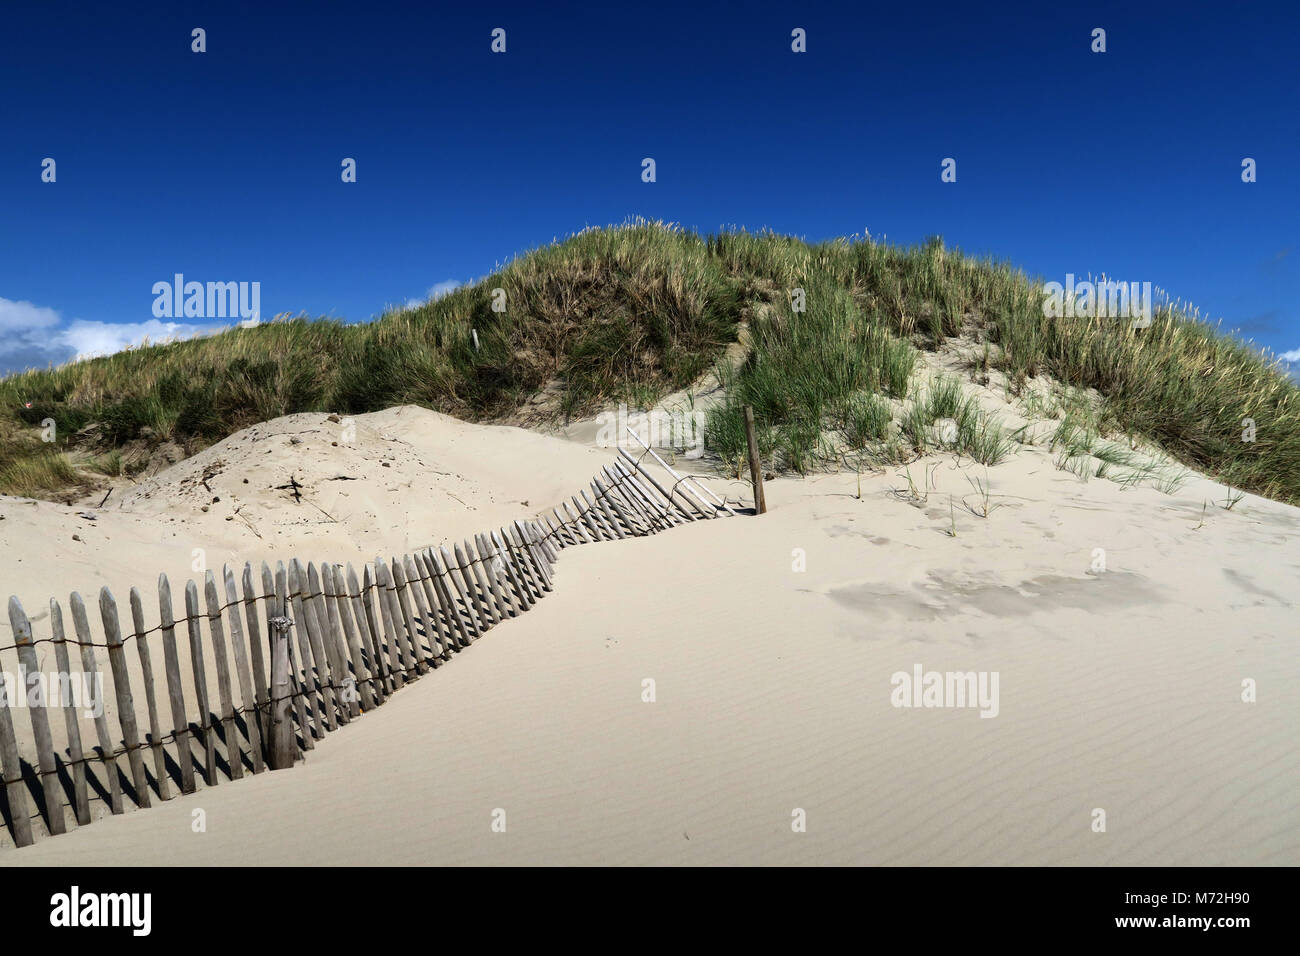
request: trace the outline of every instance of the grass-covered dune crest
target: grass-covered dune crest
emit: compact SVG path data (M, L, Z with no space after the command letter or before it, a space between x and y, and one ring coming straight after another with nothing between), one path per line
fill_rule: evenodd
M518 256L478 282L415 308L392 310L369 323L290 318L0 379L0 493L51 497L86 484L93 471L111 475L130 469L150 445L171 441L189 453L253 423L301 411L364 412L413 403L471 420L538 422L587 414L618 400L644 406L699 379L747 327L747 359L720 370L727 397L709 413L705 444L730 468L741 446L740 407L753 405L773 467L805 471L854 448L902 460L924 450L926 426L940 413L968 431L959 447L992 463L1003 450L995 429L939 392L917 395L909 382L919 353L959 340L977 347L971 381L987 383L990 369L1012 396L1042 375L1101 396L1095 419L1107 430L1138 437L1235 487L1300 505L1300 390L1276 362L1176 304L1162 303L1145 329L1116 318L1048 316L1040 283L1003 262L968 257L935 239L908 249L857 237L815 244L770 233L729 232L705 236L675 226L640 221L588 230ZM896 405L907 401L899 426L890 427Z

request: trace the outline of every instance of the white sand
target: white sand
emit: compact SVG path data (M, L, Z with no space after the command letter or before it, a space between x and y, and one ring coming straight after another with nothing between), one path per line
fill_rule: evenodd
M1248 496L1230 511L1203 502L1225 500L1223 486L1196 477L1173 495L1063 473L1043 449L1029 448L992 470L944 456L928 460L936 488L916 507L891 493L907 485L895 472L863 480L861 500L853 474L768 483L769 515L697 523L650 538L569 548L560 555L554 592L521 619L504 623L456 659L318 744L305 763L138 810L20 850L0 846L3 864L434 864L439 863L1300 864L1300 655L1296 655L1295 598L1300 510ZM245 491L245 459L219 448L204 454L241 461L208 513L197 512L197 497L139 499L91 524L56 506L1 502L0 542L23 563L5 562L5 590L43 599L50 580L88 591L104 580L119 589L168 569L182 579L197 541L210 549L209 563L269 556L361 560L481 529L549 506L577 491L611 454L510 429L477 428L406 408L358 419L401 440L339 449L305 434L301 447L273 438L260 483ZM891 707L891 674L924 670L998 672L999 716L983 720L975 710ZM264 490L297 462L333 524ZM977 500L962 472L990 481L995 509L986 520L961 509ZM220 510L244 495L263 540ZM317 427L322 416L297 416L262 428ZM372 464L379 448L393 451L391 477ZM1258 682L1258 703L1240 701L1245 678ZM333 471L362 474L363 482L322 482ZM794 809L807 811L807 833L791 832ZM1106 833L1092 832L1094 807L1106 810ZM191 832L192 811L205 811L207 833ZM803 548L808 570L792 571L792 551ZM656 702L642 702L644 679L655 680ZM506 833L491 830L496 809L506 811ZM1104 549L1107 570L1094 572L1095 549ZM191 476L205 464L198 458L177 467ZM923 489L926 461L909 468Z

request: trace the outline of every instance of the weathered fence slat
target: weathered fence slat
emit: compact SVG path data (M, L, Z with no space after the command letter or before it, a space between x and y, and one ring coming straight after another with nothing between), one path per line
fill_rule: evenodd
M376 558L375 563L375 579L377 587L376 596L387 642L390 663L399 687L414 678L409 675L409 650L400 644L398 630L401 626L401 613L395 597L392 576L382 559Z
M243 777L242 753L235 721L232 687L224 628L221 618L221 605L217 591L214 573L209 569L205 575L205 594L209 632L214 654L223 732L227 753L228 773L231 779L239 779Z
M645 504L656 511L667 526L671 527L686 521L670 503L661 501L651 494L649 490L641 481L638 475L620 459L614 459L614 468L625 478L628 484L640 497Z
M83 750L77 709L78 703L70 694L63 702L63 708L69 755L72 766L75 817L79 826L89 825L91 821ZM50 599L50 613L56 664L61 675L65 675L70 683L72 676L61 608L56 599ZM92 688L91 693L98 693L97 689Z
M550 515L543 515L542 520L549 533L553 536L558 548L563 549L569 547L572 543L566 531L553 520Z
M506 599L501 583L495 556L490 546L482 534L475 534L473 545L479 556L478 567L482 569L491 594L498 621L503 621L508 617L515 617L513 608Z
M568 502L563 502L564 511L569 517L569 526L581 535L584 543L595 543L603 540L603 536L594 531L592 523L585 518L576 497L571 498L577 509L571 508Z
M571 537L575 544L591 543L593 540L582 523L573 513L567 502L563 502L563 506L568 517L561 517L559 511L555 508L555 514L561 521L561 525Z
M428 602L440 648L439 659L443 662L450 661L453 650L457 649L457 643L451 617L452 610L447 604L438 583L426 549L416 551L410 558L417 572Z
M239 684L241 701L244 712L244 723L250 748L254 774L264 771L263 751L259 723L259 715L239 610L239 599L234 576L229 567L222 567L232 648L234 653L237 679Z
M522 524L516 521L509 526L512 542L516 548L526 576L534 589L537 601L545 595L545 582L537 563L537 558L524 532Z
M401 675L403 684L415 679L415 658L411 657L411 643L406 636L406 624L402 617L402 605L398 604L398 589L393 578L393 572L382 558L375 558L374 563L374 582L377 586L376 595L380 601L380 611L386 610L389 615L383 622L383 631L389 642L389 655L393 662L393 669Z
M160 799L165 801L171 799L170 785L167 776L165 759L151 656L146 637L148 631L146 627L140 591L134 587L128 592L137 653L141 666L141 672L145 693L147 714L149 721L149 744L153 760L156 783Z
M511 563L511 557L499 539L499 532L490 530L481 534L485 545L490 549L492 556L492 567L497 571L497 579L506 602L513 616L517 617L528 607L517 584Z
M409 554L399 557L395 556L393 560L395 572L400 567L401 572L400 579L405 585L399 588L399 594L403 595L407 607L413 605L411 619L412 625L418 625L423 632L422 638L418 635L414 626L410 630L415 639L416 659L426 670L430 667L438 667L441 663L436 629L430 618L419 581L418 573Z
M680 490L685 498L689 492L689 499L700 514L707 518L717 518L719 510L731 515L735 515L716 495L690 477L681 475L666 462L630 428L625 429L675 480L674 487ZM705 499L705 494L712 498L716 505L710 505Z
M176 742L178 767L181 775L181 793L194 793L196 788L193 766L193 755L190 741L176 641L170 586L166 575L160 575L158 583L161 629L164 652L164 665L168 688L169 705L173 723L173 734Z
M426 673L430 667L426 661L426 653L415 626L415 616L412 610L411 594L408 585L402 559L394 555L389 569L393 579L394 592L401 614L400 620L401 624L400 630L405 632L407 643L417 676Z
M509 542L508 536L503 529L490 532L491 539L505 566L505 572L512 588L521 613L533 607L534 601L531 587L524 577L522 569L518 564L518 556Z
M201 616L197 585L192 580L186 582L185 595L188 632L191 655L191 665L200 715L199 727L203 737L205 757L205 783L209 786L217 786L219 782L215 767L217 758L215 716L212 711L206 679L206 667L202 644Z
M18 599L11 596L8 605L8 615L19 657L22 689L27 697L26 703L32 727L49 833L55 835L66 832L66 827L62 796L59 785L53 740L50 728L39 663L33 641L31 625ZM34 682L36 692L32 693Z
M12 821L15 844L18 848L32 845L34 840L20 755L17 744L12 717L12 702L9 698L7 683L0 680L0 768L3 772L6 796Z
M257 605L257 593L254 586L253 571L250 563L245 563L242 575L242 587L250 655L250 662L255 690L256 712L254 716L261 734L265 735L267 731L266 722L267 706L269 702L269 690L262 643ZM264 600L271 601L272 589L267 587Z
M456 599L452 594L447 579L447 573L435 551L431 548L425 552L426 561L432 572L434 585L440 596L447 622L452 634L452 645L457 652L468 646L470 639Z
M290 616L292 608L289 596L288 574L283 562L277 562L273 580L269 567L264 563L262 569L264 584L269 595L274 595L274 602L268 601L268 637L274 633L273 620L277 618L281 621L286 638L285 647L289 663L290 687L293 707L303 750L314 749L313 735L308 720L307 704L310 694L300 678L295 648L294 636L299 627ZM314 715L314 700L311 708Z
M326 733L337 728L336 709L331 685L332 680L312 597L312 590L306 570L298 559L294 557L288 565L289 581L295 609L294 619L299 628L300 643L303 647L304 669L314 688L312 696L315 705L316 733L322 740Z
M407 680L400 663L400 651L397 647L393 632L389 628L384 615L386 604L384 593L377 580L377 571L373 569L373 565L366 565L364 569L364 589L362 593L370 629L376 640L389 680L389 692L401 687Z
M531 584L525 576L518 552L504 526L488 532L488 536L497 552L504 562L507 579L515 596L515 601L521 612L532 608L536 601Z
M548 585L552 582L553 565L557 556L550 548L541 530L536 522L525 523L525 527L532 533L532 539L542 558L544 576Z
M515 535L515 541L519 549L520 560L528 570L529 577L533 582L533 586L537 593L537 597L541 598L546 592L546 580L542 575L541 569L534 564L533 551L529 544L528 539L523 532L523 524L517 522L510 527Z
M530 600L534 603L542 598L544 593L539 572L535 568L531 554L517 527L509 526L505 531L513 547L524 579L531 593Z
M638 536L639 533L635 525L631 522L614 507L614 503L600 483L598 479L593 478L590 484L596 506L606 517L620 539L632 536Z
M366 608L356 573L353 567L350 563L347 567L348 598L353 610L353 615L363 647L363 652L368 658L368 667L371 675L376 704L380 704L386 700L389 690L389 681L386 664L380 647L381 639L372 626L371 615Z
M539 575L539 579L544 591L548 592L552 590L550 567L544 555L534 541L532 528L516 520L515 525Z
M653 534L670 526L668 522L664 521L661 515L644 502L627 480L626 476L606 465L602 470L611 483L612 492L639 518L648 533Z
M101 753L101 761L108 779L110 798L110 810L114 815L123 813L122 794L118 768L106 714L106 707L99 706L94 720ZM93 686L98 690L102 685L92 646L93 638L87 616L84 602L79 593L73 592L69 599L76 633L80 646L83 673L90 677Z
M606 489L598 478L593 478L589 486L592 492L595 505L606 517L617 533L623 538L640 536L640 532L636 524L620 511Z
M151 804L132 692L126 663L117 605L110 591L105 587L101 588L99 604L108 647L108 653L118 711L118 720L126 751L137 803L140 807L149 808Z
M292 712L293 685L291 675L289 623L285 611L283 586L277 587L268 566L263 564L262 569L264 581L271 671L268 699L269 708L266 721L267 735L267 762L272 770L291 768L297 755L294 743ZM304 737L309 736L304 729Z
M624 449L620 448L619 453L639 474L649 481L652 487L657 490L675 511L687 522L697 520L696 515L687 510L682 504L675 500L672 493L663 487L655 477L643 466L641 462ZM690 503L690 499L682 494L683 499Z
M608 540L613 536L604 530L603 524L597 522L586 506L576 496L572 496L572 500L579 518L589 531L594 541L603 541Z
M604 486L613 501L617 502L623 511L639 525L639 534L655 534L661 529L657 517L647 510L625 485L621 477L608 466L603 466L601 470L608 484Z
M504 618L488 583L488 577L483 565L483 558L472 543L467 538L463 543L464 552L467 556L480 593L483 597L483 603L488 619L488 627L495 627Z
M350 665L348 648L345 642L336 602L333 598L332 570L327 562L321 562L317 576L309 567L309 579L317 583L313 590L317 594L318 618L325 630L329 645L333 647L332 667L338 667L334 680L342 714L349 720L360 713L357 690ZM330 569L331 590L327 591L324 585L327 569Z
M333 633L330 629L327 609L325 605L319 571L314 563L308 563L305 578L307 588L304 599L314 655L316 659L318 674L327 671L328 675L325 682L327 698L334 711L328 730L333 731L337 726L348 722L350 707L342 700L344 674L342 663L338 658L338 650ZM324 664L320 663L323 652ZM304 570L300 567L299 571L301 576Z
M609 485L604 484L601 479L595 479L595 485L599 488L614 511L632 531L635 536L652 535L655 531L654 526L623 495L616 483Z
M566 547L575 545L577 543L575 535L571 528L568 527L564 519L560 514L558 508L553 508L552 511L557 522L557 527Z
M333 567L328 562L322 562L319 567L320 601L324 608L323 617L334 645L334 657L339 670L335 677L341 708L341 716L345 714L349 721L359 715L361 711L358 684L351 661L352 651L345 641L341 610L336 596ZM355 668L359 673L360 667L359 660Z
M468 596L467 605L472 601L472 612L475 619L475 639L491 628L494 623L479 590L469 561L461 544L453 544L456 568L464 583L464 594Z
M463 555L458 553L454 556L446 546L441 546L440 551L448 578L461 600L466 618L473 632L472 640L477 640L484 630L481 619L477 612L476 599L472 598L472 584L467 588L470 580L463 567Z
M352 672L351 678L355 683L360 711L367 712L375 707L375 694L371 684L370 675L362 651L362 641L358 634L358 626L354 619L345 587L342 566L323 565L323 586L344 631Z
M581 506L585 509L585 515L597 525L603 540L611 541L618 540L619 536L612 526L608 518L589 498L585 490L580 489L579 494Z
M428 641L430 650L428 661L435 669L449 658L450 654L439 613L439 603L418 553L403 556L407 579L419 613L424 622L425 637Z
M544 515L533 519L533 524L536 524L538 533L546 543L546 550L550 552L552 562L559 557L559 553L564 550L564 546L559 539L559 533L551 523L551 519Z
M291 560L287 568L289 593L288 597L292 610L293 629L297 636L296 644L299 656L296 666L301 674L300 685L312 726L305 736L323 738L326 732L326 706L323 693L325 662L316 660L313 651L309 615L304 605L303 594L307 584L302 579L299 562L296 558Z

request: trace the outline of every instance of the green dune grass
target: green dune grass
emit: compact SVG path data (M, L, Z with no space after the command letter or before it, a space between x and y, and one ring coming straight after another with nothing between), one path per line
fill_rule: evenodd
M940 417L959 425L956 447L992 464L1008 452L995 427L953 394L907 395L917 353L960 335L987 343L989 365L1004 372L1013 393L1038 374L1102 394L1106 420L1236 487L1300 505L1300 389L1268 358L1175 305L1160 306L1147 329L1113 318L1045 317L1040 284L1005 263L969 258L935 240L907 249L859 238L816 244L768 233L732 232L706 237L670 225L642 222L586 231L520 256L473 285L413 309L391 310L370 323L296 318L14 375L0 381L0 493L49 495L74 485L83 469L109 474L123 465L113 452L130 443L175 441L192 451L256 422L299 411L364 412L410 402L472 420L508 420L544 388L559 397L546 413L564 419L621 399L642 404L689 385L713 365L747 320L752 348L740 368L720 368L729 397L709 414L706 444L731 468L744 442L739 409L754 406L764 452L778 468L808 471L847 447L881 446L900 459L924 448L926 428ZM99 425L93 460L69 462L67 438L91 423ZM910 400L898 432L890 436L891 400ZM55 443L41 441L41 423L53 419ZM1247 418L1255 441L1243 441Z

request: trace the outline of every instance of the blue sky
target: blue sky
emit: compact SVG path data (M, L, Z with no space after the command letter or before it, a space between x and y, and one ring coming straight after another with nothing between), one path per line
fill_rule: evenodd
M995 254L1049 280L1100 272L1125 281L1151 281L1277 352L1300 354L1300 280L1296 38L1300 15L1293 5L1081 4L793 4L486 5L289 3L48 4L0 9L0 372L118 347L147 335L212 327L217 320L155 318L153 285L182 272L188 281L259 282L262 317L285 312L363 320L442 285L484 276L497 262L576 230L644 215L710 231L726 226L766 227L815 240L865 231L909 244L934 233L969 252ZM357 159L357 183L340 182L342 158ZM957 159L957 182L940 182L943 158ZM1258 182L1241 182L1242 158L1256 159ZM207 53L191 52L192 28L206 29ZM506 29L506 54L491 53L491 30ZM791 30L807 30L807 53L791 52ZM1106 29L1107 52L1090 52L1093 28ZM657 182L641 182L642 158L656 159ZM44 158L56 160L56 182L40 181Z

